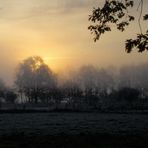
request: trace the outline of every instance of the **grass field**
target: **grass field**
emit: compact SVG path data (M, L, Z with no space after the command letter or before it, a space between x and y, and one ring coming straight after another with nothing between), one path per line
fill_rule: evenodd
M55 147L59 148L63 147L64 148L72 147L78 148L76 147L105 148L114 148L118 147L123 148L137 148L135 147L144 148L148 148L148 114L126 114L88 113L22 113L14 114L8 113L6 114L0 114L0 148L7 147L30 147L34 148L39 147Z

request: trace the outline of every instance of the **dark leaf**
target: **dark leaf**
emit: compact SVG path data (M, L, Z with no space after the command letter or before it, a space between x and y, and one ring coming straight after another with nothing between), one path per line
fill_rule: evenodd
M145 14L143 17L144 20L148 20L148 14Z

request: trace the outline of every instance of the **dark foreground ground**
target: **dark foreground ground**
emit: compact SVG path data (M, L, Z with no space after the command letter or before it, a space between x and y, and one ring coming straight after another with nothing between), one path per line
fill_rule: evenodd
M13 114L0 114L0 148L148 148L148 114L116 114L84 113L39 113L33 114L35 113Z
M89 134L69 135L64 134L54 135L48 135L44 136L40 135L36 136L37 135L27 136L23 136L23 134L18 134L14 135L4 136L0 138L0 147L3 148L148 148L148 135L122 135L118 134L114 135L106 134Z
M37 135L27 136L23 136L23 134L18 134L14 135L4 136L0 138L0 147L3 148L148 148L148 135L120 135L100 134L88 134L70 135L63 134L55 135L48 135L44 136L40 135L36 136Z

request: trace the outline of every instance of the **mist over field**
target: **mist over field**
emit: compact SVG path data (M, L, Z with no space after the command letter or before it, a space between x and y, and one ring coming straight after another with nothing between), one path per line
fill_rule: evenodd
M9 86L9 88L1 78L0 85L1 109L6 109L4 108L13 109L37 109L41 108L47 110L61 109L65 110L65 109L77 111L78 110L84 111L95 110L115 110L119 111L123 110L147 110L148 84L147 72L148 72L148 63L132 66L125 66L118 69L114 67L106 68L99 68L91 65L83 66L78 69L74 69L68 70L63 73L55 73L44 61L41 57L37 56L33 56L26 59L21 62L18 66L15 72L14 79L15 77L13 86ZM6 105L11 103L10 107Z

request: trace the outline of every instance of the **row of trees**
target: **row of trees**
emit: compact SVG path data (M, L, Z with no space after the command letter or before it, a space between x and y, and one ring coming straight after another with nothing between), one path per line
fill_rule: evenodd
M147 76L148 68L147 63L139 66L127 66L122 68L118 71L112 68L107 70L103 69L99 69L92 66L85 66L81 67L78 71L71 72L69 76L62 78L52 72L52 71L44 62L40 57L29 57L19 64L16 76L15 87L16 85L15 91L7 88L1 81L0 86L0 97L4 98L5 102L15 102L17 97L21 103L31 102L29 103L40 103L42 102L48 104L53 103L57 105L64 101L67 104L72 104L73 106L77 106L81 107L88 106L94 108L99 108L107 106L112 106L119 105L120 103L125 105L129 104L131 107L133 103L138 102L138 99L145 98L148 96L147 91L148 93L148 80Z

